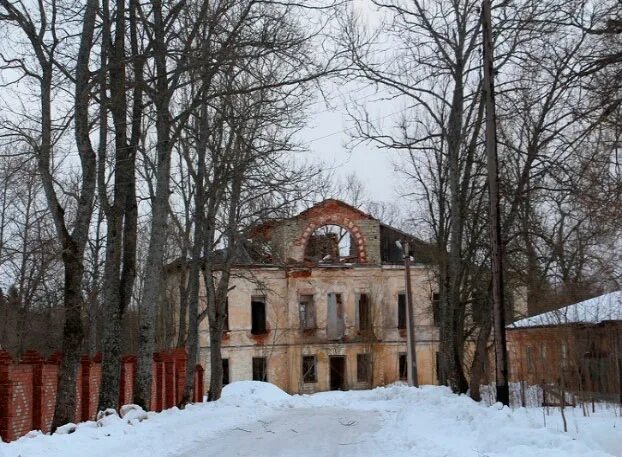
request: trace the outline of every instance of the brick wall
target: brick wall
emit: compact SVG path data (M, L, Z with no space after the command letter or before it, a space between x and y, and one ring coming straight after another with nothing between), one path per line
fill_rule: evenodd
M35 386L40 394L40 402L38 405L38 409L34 409L33 424L33 429L38 429L46 433L50 432L56 399L56 392L60 358L58 355L55 360L53 359L47 363L42 362L39 368L41 373L40 384Z
M100 389L101 367L101 356L97 355L94 359L90 359L85 355L81 361L81 379L78 381L81 382L81 394L82 398L80 414L80 420L84 421L93 420L96 416Z
M9 360L3 359L0 368L0 433L4 440L4 436L16 438L25 434L32 429L33 404L32 400L33 394L33 368L31 364L15 365L11 364Z
M278 261L291 262L300 262L304 260L305 247L309 238L316 229L325 225L337 225L349 231L351 235L358 254L358 262L366 264L377 264L381 263L380 242L380 226L379 221L364 213L342 202L329 199L316 205L301 213L297 216L282 223L272 229L273 248Z
M622 321L607 321L596 324L582 323L508 329L507 333L510 376L512 382L524 381L532 385L541 384L564 384L565 389L576 392L588 392L617 399L622 397L622 384L620 380L619 349L622 339Z
M176 405L177 391L177 382L176 375L175 358L172 353L167 352L163 354L164 371L163 384L167 388L163 388L163 400L164 398L163 408L166 409L170 408Z
M203 388L196 388L196 386L204 386L204 369L202 365L197 365L195 372L195 376L194 387L195 385L193 402L197 403L203 401Z
M153 410L158 412L163 409L164 399L163 385L164 383L164 364L162 360L162 354L154 354L152 369L152 393L150 405Z
M4 441L12 441L26 434L31 430L40 430L47 434L50 430L55 406L58 375L61 355L55 354L47 360L35 351L27 351L19 362L13 361L7 352L0 350L0 438ZM185 350L178 349L154 355L151 410L157 411L174 406L180 402L183 394L187 356ZM74 422L94 420L97 412L101 375L101 354L93 358L82 356L76 379L76 406ZM127 404L132 402L136 370L136 358L132 356L124 356L121 363L120 394L119 405ZM194 402L203 402L203 367L196 366Z
M122 405L132 403L135 377L136 358L133 356L124 356L122 359L120 381L120 389L119 404Z

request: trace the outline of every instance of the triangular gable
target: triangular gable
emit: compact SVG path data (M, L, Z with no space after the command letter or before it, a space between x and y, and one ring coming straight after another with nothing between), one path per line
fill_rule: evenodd
M337 213L352 220L359 220L363 219L370 220L376 220L374 217L340 200L334 199L326 199L301 212L293 218L303 218L308 220L324 216L328 213Z

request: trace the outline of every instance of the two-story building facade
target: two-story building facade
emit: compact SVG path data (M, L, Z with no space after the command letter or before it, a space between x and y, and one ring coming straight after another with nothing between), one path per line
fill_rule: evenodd
M255 379L268 381L291 393L308 393L333 389L358 389L374 387L405 379L407 374L405 274L402 253L396 241L409 240L414 260L411 269L419 383L436 384L436 356L438 348L438 331L434 320L435 276L433 269L433 252L430 246L340 201L326 200L292 218L272 221L253 228L248 235L248 255L233 268L228 299L228 323L222 346L224 382ZM207 321L200 326L200 360L209 375L209 342Z

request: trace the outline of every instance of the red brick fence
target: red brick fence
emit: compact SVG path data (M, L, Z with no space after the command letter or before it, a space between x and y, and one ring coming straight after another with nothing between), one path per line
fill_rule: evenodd
M4 441L12 441L32 430L40 430L46 434L50 431L56 398L57 381L61 355L57 353L45 360L37 351L27 351L19 362L15 362L6 351L0 351L0 438ZM184 348L154 354L152 369L153 373L151 407L152 411L160 411L174 406L181 401L184 387L187 356ZM101 375L101 354L93 358L83 357L77 374L75 422L94 420L97 412ZM132 356L124 356L122 361L119 405L132 403L136 366L136 359ZM203 367L197 365L194 383L194 402L203 401Z

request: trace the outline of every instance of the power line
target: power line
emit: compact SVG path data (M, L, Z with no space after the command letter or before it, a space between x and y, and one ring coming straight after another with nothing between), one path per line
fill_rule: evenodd
M345 133L356 130L356 127L350 127L348 128L342 129L310 140L305 142L305 144L311 144L318 141L343 133ZM408 107L402 109L388 114L371 120L368 122L374 123L395 115L403 113L409 109Z

